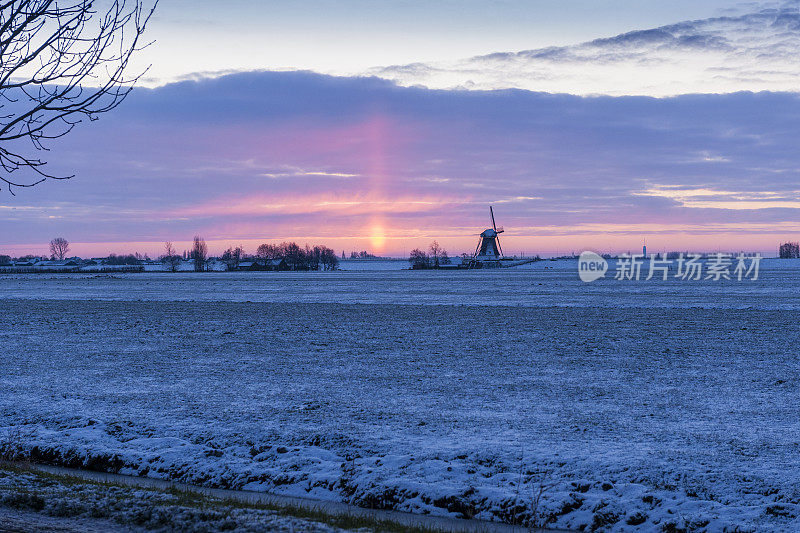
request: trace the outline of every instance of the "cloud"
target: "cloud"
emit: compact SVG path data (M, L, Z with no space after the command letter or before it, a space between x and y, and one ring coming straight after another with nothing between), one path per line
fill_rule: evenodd
M796 60L800 52L800 15L797 2L783 2L778 8L753 5L747 13L678 23L658 28L640 30L574 45L513 52L501 52L455 61L426 64L399 65L372 69L369 74L395 81L402 85L444 89L455 88L478 90L513 88L554 93L624 95L670 96L692 93L727 93L741 91L796 91L800 83L800 65ZM724 75L719 74L720 67L727 69Z
M741 210L753 210L787 208L792 209L800 209L800 190L793 190L781 192L771 191L736 191L718 190L706 188L690 188L679 186L655 186L641 192L634 192L633 195L673 199L679 202L681 206L694 209L705 208Z
M371 245L366 235L379 227L388 251L397 253L438 237L453 251L470 250L474 236L487 222L486 206L496 204L498 219L507 229L507 242L528 243L533 251L542 240L584 235L589 242L601 235L637 235L644 231L667 235L706 234L709 242L736 245L743 236L754 235L772 245L772 233L798 229L800 162L795 143L800 133L800 96L782 93L691 95L668 98L553 95L519 90L473 91L406 88L375 78L336 78L304 72L253 72L179 83L155 89L136 89L124 106L90 126L82 125L47 154L60 170L77 173L75 179L44 184L3 200L0 210L6 245L45 244L56 234L81 242L150 242L157 252L164 240L183 241L198 233L218 242L297 239L318 240L339 248Z

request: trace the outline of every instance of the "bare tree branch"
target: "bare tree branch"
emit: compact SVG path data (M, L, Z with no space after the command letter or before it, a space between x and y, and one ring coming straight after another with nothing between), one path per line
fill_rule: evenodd
M58 237L50 241L50 248L51 256L59 260L63 260L66 256L69 251L69 242L62 237Z
M60 138L67 134L84 119L95 120L103 113L110 111L120 105L146 70L132 76L126 74L131 57L151 43L142 43L142 36L159 0L153 0L151 8L146 9L142 0L111 0L110 6L101 12L96 9L94 0L10 0L0 2L0 185L4 184L12 195L14 187L31 187L48 179L68 179L73 176L56 176L45 171L46 160L23 152L17 142L28 139L35 151L47 151L44 141ZM20 172L26 176L17 178L15 173Z

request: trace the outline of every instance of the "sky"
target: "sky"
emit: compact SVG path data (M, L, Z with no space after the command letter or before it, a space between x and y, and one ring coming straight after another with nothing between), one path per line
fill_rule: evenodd
M149 83L162 83L188 74L260 69L306 69L333 75L356 75L374 67L460 59L496 52L575 44L642 28L649 28L680 21L706 18L747 9L747 5L717 0L676 0L669 2L646 0L440 0L418 1L331 0L285 1L230 0L224 3L208 0L162 0L149 35L157 42L140 58L139 65L152 64Z
M800 132L799 67L793 65L800 49L800 15L795 2L772 3L609 1L262 2L238 0L226 2L162 0L148 36L156 42L137 58L138 65L153 64L143 83L119 109L53 143L46 155L51 171L76 177L0 194L0 254L46 253L48 240L64 235L77 255L137 252L159 255L167 239L184 248L196 233L207 239L213 254L238 243L251 253L259 243L292 240L398 256L438 239L452 255L472 251L494 205L506 253L564 254L588 249L616 252L639 249L646 238L649 250L757 250L772 254L782 240L798 240L800 199L796 142Z

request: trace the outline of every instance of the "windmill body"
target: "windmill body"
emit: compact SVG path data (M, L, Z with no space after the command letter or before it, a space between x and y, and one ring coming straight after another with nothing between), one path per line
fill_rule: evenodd
M481 232L477 249L476 247L475 259L480 260L485 260L493 261L499 260L502 256L499 246L498 238L498 234L492 227Z
M486 229L480 234L478 244L473 259L477 266L499 266L499 262L503 257L502 249L499 240L499 234L504 232L503 228L497 228L494 217L492 208L490 205L490 214L492 227Z
M471 256L464 254L460 265L455 265L443 267L437 266L437 268L480 269L508 268L522 265L539 260L538 256L534 258L527 258L519 259L515 257L505 257L500 242L499 234L505 232L502 227L498 228L496 224L492 207L490 206L491 227L486 229L479 234L479 240L474 254Z

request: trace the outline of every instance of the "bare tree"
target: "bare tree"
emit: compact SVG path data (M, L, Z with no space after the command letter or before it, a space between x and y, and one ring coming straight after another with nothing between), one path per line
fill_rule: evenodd
M787 242L780 245L779 252L779 257L791 259L796 258L800 258L800 244L796 242Z
M168 241L165 244L165 254L161 258L162 263L166 265L172 273L177 271L182 260L181 256L177 254L172 243Z
M57 237L50 241L50 248L51 256L58 260L62 260L66 257L69 250L69 242L62 237Z
M280 258L280 252L279 247L274 245L265 243L258 246L256 252L256 256L261 259L268 260Z
M334 270L338 269L339 261L334 250L323 246L322 249L322 255L321 262L323 266L323 270Z
M304 249L302 248L294 242L285 242L279 245L279 250L286 262L287 266L290 270L303 270L307 269L307 257Z
M429 248L429 256L433 263L433 267L439 267L442 262L442 258L447 258L447 263L449 263L449 258L446 251L441 247L437 241L433 241Z
M98 10L94 0L0 0L0 124L0 179L13 195L13 187L31 187L49 178L67 179L73 176L55 176L43 170L46 163L22 145L30 142L35 151L47 150L44 142L64 136L83 119L94 120L101 114L112 110L124 100L143 73L131 76L125 74L132 55L144 47L141 38L159 0L153 0L151 9L145 9L143 0L108 0L106 9ZM17 178L14 173L21 170L28 172Z
M191 253L194 266L194 270L199 272L205 270L208 257L208 249L204 240L200 236L195 236L194 239L193 248Z
M338 265L338 258L333 250L323 245L317 245L313 247L311 255L312 257L311 268L314 270L319 270L321 268L326 271L336 269Z
M221 257L222 261L225 263L228 270L236 270L245 254L243 249L240 245L236 247L230 247L225 251Z
M409 262L412 269L425 269L430 267L430 259L427 254L423 251L415 248L410 253Z

